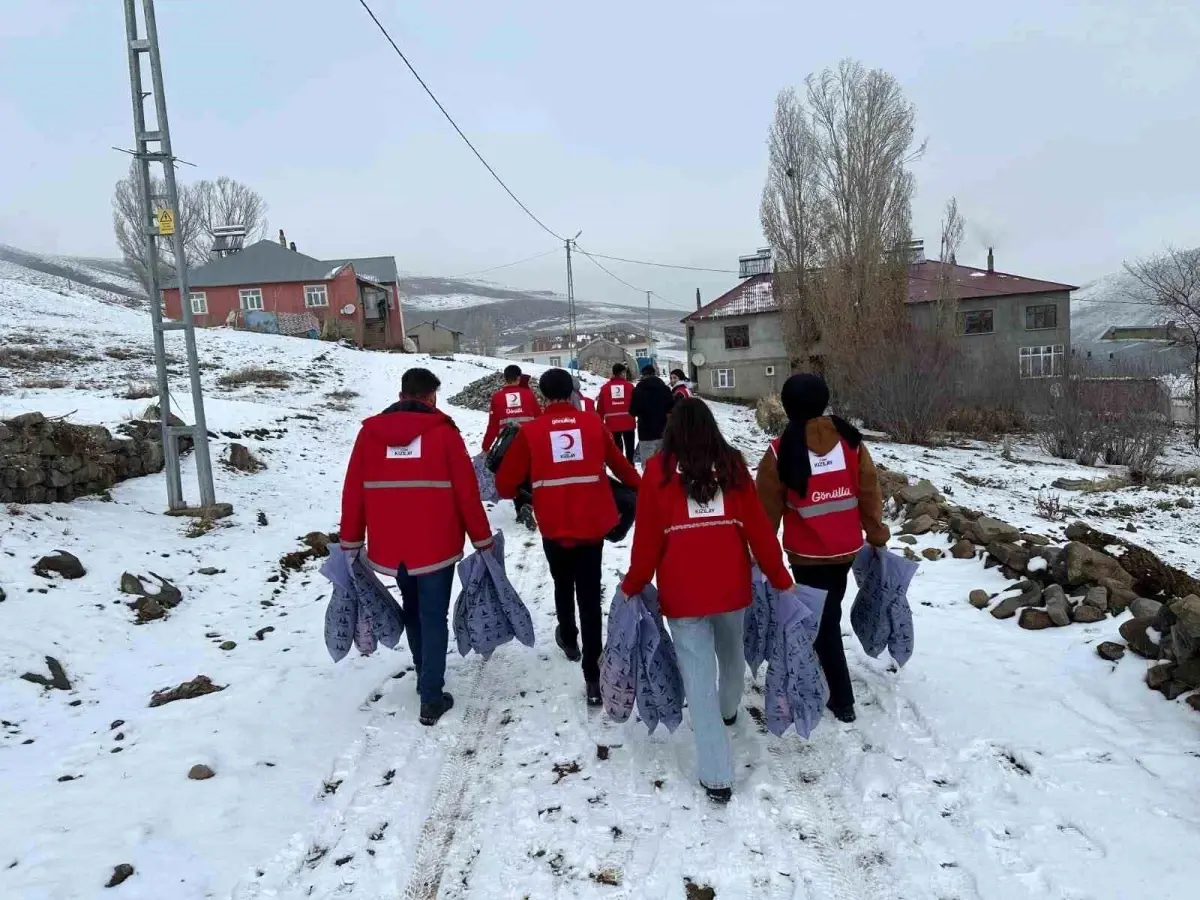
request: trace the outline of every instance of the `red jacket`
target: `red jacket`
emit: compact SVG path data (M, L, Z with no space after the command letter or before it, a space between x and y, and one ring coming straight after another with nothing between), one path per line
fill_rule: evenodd
M568 401L550 404L539 418L523 426L510 446L496 475L496 488L501 497L512 498L526 478L532 481L533 505L540 532L547 539L568 543L599 543L617 523L619 517L606 472L606 466L625 484L636 489L641 480L636 470L617 448L612 437L596 414L577 410Z
M591 398L581 395L580 396L583 411L587 412L596 413L596 402Z
M464 442L452 419L437 410L419 411L391 411L365 420L353 448L343 489L340 537L343 548L360 548L367 540L367 558L374 569L393 576L402 565L411 575L421 575L450 566L462 558L466 534L476 548L490 544L493 536L481 500L474 470Z
M822 456L809 450L811 473L808 479L806 495L802 496L789 488L786 493L786 508L783 515L783 546L789 553L817 561L843 558L857 553L865 543L859 505L859 453L843 439L839 439L830 452ZM769 445L777 460L780 437Z
M610 431L617 432L633 431L636 426L635 418L629 413L634 385L624 378L612 378L601 387L597 402L597 411Z
M535 418L540 412L540 406L532 389L524 385L514 385L505 387L493 394L490 403L489 419L482 445L484 451L489 449L505 425L511 422L523 424Z
M782 590L793 585L782 552L747 469L742 486L733 491L720 493L706 506L689 499L676 473L663 485L663 457L660 453L648 461L639 492L630 568L621 585L627 596L640 592L655 575L663 615L673 618L709 616L746 608L751 602L751 553L773 586Z

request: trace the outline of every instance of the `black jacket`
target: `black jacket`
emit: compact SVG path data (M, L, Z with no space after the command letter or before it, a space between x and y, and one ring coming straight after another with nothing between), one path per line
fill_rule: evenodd
M662 440L668 415L673 404L673 396L670 388L657 375L640 379L633 391L630 412L637 420L638 439L644 441Z

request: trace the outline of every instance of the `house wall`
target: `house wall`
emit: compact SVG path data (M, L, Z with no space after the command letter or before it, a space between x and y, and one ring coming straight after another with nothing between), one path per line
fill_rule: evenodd
M419 353L457 353L460 348L459 336L455 333L442 328L434 328L428 323L421 323L407 331L408 336L413 338L417 342Z
M778 392L791 370L787 350L783 342L781 316L777 313L761 313L747 316L727 316L690 322L687 355L689 364L697 351L705 356L705 365L695 367L697 391L704 396L727 399L753 399ZM749 346L745 348L725 349L725 327L746 324L749 328ZM734 385L731 389L713 387L713 373L719 369L734 369ZM768 366L774 366L774 375L765 374Z
M993 310L994 331L990 334L960 335L960 346L968 368L1005 374L1020 371L1019 361L1021 348L1043 346L1064 346L1064 366L1071 356L1070 317L1070 294L1064 291L1059 292L960 300L958 306L960 316L964 313L987 310ZM1026 324L1026 310L1029 306L1055 305L1057 309L1057 326L1052 329L1027 329ZM910 306L915 325L930 325L935 311L935 304L925 303Z
M611 377L613 364L623 363L629 368L630 372L635 372L637 363L635 357L624 348L607 341L601 341L584 348L580 353L579 360L580 368L598 376Z

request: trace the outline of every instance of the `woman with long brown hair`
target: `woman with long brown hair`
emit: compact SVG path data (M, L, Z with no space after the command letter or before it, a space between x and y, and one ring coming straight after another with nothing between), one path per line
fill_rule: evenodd
M733 781L732 753L725 727L734 725L744 686L743 616L751 601L751 553L774 587L785 590L793 585L779 546L742 455L724 439L709 407L697 397L679 401L668 419L661 452L648 461L639 492L630 570L621 584L626 597L638 593L656 576L660 605L675 644L695 737L699 780L712 800L725 803L731 797Z

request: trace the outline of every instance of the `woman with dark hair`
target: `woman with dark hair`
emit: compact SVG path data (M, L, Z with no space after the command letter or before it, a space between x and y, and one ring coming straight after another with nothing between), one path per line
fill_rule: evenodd
M744 685L743 616L751 601L751 553L772 584L782 590L793 586L783 556L741 453L726 443L708 406L698 398L680 400L667 422L662 451L648 461L638 498L631 566L621 585L626 597L638 593L656 576L661 611L666 618L676 647L695 739L699 780L713 801L729 801L734 780L730 742L724 727L734 725Z
M839 416L825 416L831 395L824 379L814 374L794 374L786 380L780 397L789 421L782 435L773 441L758 467L757 490L775 533L783 521L783 541L797 582L828 592L814 647L830 690L828 708L843 722L855 721L854 697L841 635L842 604L853 559L866 542L877 547L886 546L891 533L883 521L883 500L877 470L858 430Z

